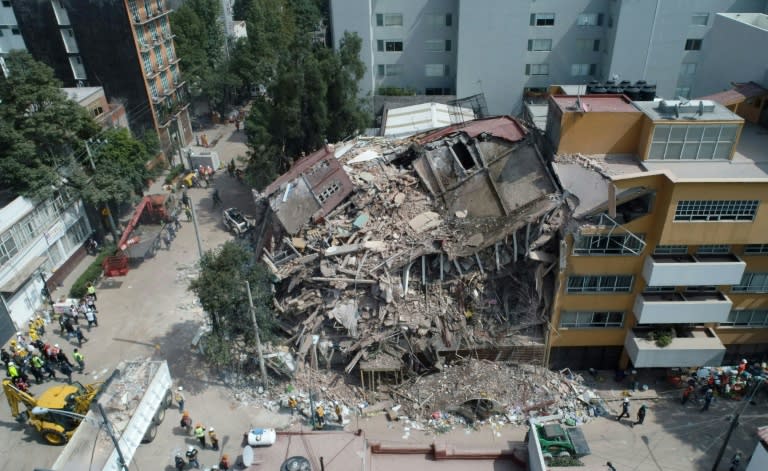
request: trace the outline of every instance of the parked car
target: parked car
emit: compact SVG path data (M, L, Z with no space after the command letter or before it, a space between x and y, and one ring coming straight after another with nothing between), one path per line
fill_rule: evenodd
M233 233L234 235L239 236L245 233L251 226L251 222L236 208L228 208L223 211L223 223L227 230Z

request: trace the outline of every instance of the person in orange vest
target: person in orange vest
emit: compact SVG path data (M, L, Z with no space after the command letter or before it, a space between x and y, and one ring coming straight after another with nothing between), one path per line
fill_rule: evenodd
M685 405L690 396L690 395L694 390L694 386L689 384L687 388L684 390L681 401L681 404Z

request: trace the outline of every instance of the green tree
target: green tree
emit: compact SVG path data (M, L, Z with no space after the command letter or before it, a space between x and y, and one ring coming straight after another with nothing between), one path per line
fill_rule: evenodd
M267 341L275 337L276 324L272 307L272 291L271 276L267 269L257 260L250 246L234 241L228 241L216 250L206 252L200 262L200 274L190 285L190 289L197 295L204 309L208 313L213 329L207 345L206 353L210 361L217 366L234 366L242 353L255 353L255 336L249 310L249 304L245 284L246 280L250 283L256 319L260 329L261 341Z
M83 155L83 140L97 133L98 127L84 108L69 99L61 89L61 83L55 79L52 69L32 58L28 53L21 51L11 51L5 60L10 73L6 80L0 79L0 185L22 195L38 199L50 197L62 181L61 175L68 175L74 170L70 167L73 154Z

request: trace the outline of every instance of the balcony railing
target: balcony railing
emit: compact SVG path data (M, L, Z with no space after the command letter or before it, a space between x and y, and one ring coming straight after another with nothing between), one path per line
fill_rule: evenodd
M654 254L645 259L643 270L643 276L649 286L705 286L734 285L740 282L747 264L734 254L703 254L691 255L687 254L671 255L664 255Z
M720 292L686 292L682 293L673 292L669 293L643 293L637 296L634 305L634 313L639 324L685 324L726 322L732 306L732 301L724 294Z
M701 327L687 329L683 328L676 328L670 329L674 334L670 343L665 346L659 346L653 336L660 329L650 328L635 328L628 332L624 345L628 355L634 367L642 368L718 366L722 363L726 349L716 334L711 328Z

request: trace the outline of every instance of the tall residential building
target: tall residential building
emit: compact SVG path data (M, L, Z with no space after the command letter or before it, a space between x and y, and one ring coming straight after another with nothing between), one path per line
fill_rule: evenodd
M764 0L368 0L330 0L333 37L336 45L345 31L356 31L363 40L362 58L367 71L359 86L363 97L385 87L407 88L422 94L454 94L462 98L484 92L491 114L517 113L520 109L525 92L538 92L555 83L583 83L614 78L633 81L642 79L656 84L660 96L689 96L702 53L710 40L710 30L717 13L766 12L768 2Z
M553 168L564 189L572 219L560 243L559 271L548 341L549 363L551 367L594 368L688 367L736 362L743 357L755 362L768 360L768 164L768 132L715 101L726 100L746 115L758 114L767 105L768 90L755 100L742 96L742 103L732 104L734 93L728 91L701 101L666 100L633 102L621 95L551 96L545 132L553 150Z
M52 67L56 76L68 87L102 86L110 102L124 104L132 131L139 135L147 131L157 132L163 152L172 160L178 149L191 141L192 133L188 111L189 95L179 67L180 58L176 54L168 15L170 11L165 0L104 0L97 2L81 0L4 0L0 9L0 54L13 49L26 49L37 59Z

